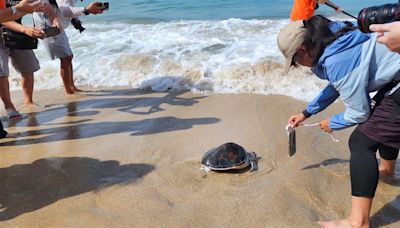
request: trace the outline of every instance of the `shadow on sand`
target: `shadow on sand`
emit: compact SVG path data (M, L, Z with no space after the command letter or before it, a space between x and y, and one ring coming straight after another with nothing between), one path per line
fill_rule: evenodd
M110 109L135 115L145 116L157 112L165 111L161 105L186 106L191 106L199 102L202 97L183 98L179 96L187 92L163 92L151 94L150 92L145 93L135 90L119 90L101 91L99 96L94 99L89 99L50 106L49 109L38 113L31 113L28 118L14 123L18 127L29 127L44 126L45 129L26 131L20 133L17 140L0 143L0 146L14 146L35 144L67 140L81 139L120 133L129 133L133 136L142 135L146 135L179 130L189 129L196 125L214 124L220 121L218 118L201 118L181 119L169 116L163 117L132 121L124 121L100 122L93 122L92 116L100 114L102 110ZM22 139L29 136L36 136L35 139ZM67 118L74 117L85 118L78 120ZM65 122L59 122L55 120L62 120Z
M24 164L14 165L10 167L0 168L0 221L5 221L16 217L26 213L34 211L56 202L59 200L91 191L98 191L104 188L115 185L125 185L132 184L141 179L147 174L154 170L155 166L144 164L134 164L120 165L118 161L101 161L96 159L84 157L56 157L52 158L42 159L36 161L31 164Z
M165 132L189 129L196 125L214 124L220 121L216 118L204 118L182 119L171 117L162 117L158 118L148 119L137 121L105 122L97 123L80 123L76 125L71 125L59 127L28 131L21 133L18 140L0 143L0 146L16 146L27 145L60 141L69 140L91 138L99 136L123 133L129 133L133 136L147 135ZM37 136L32 139L21 139L26 136Z
M302 170L312 169L322 167L338 164L350 163L349 162L351 161L337 158L331 158L333 159L328 159L320 163L318 163L304 167Z

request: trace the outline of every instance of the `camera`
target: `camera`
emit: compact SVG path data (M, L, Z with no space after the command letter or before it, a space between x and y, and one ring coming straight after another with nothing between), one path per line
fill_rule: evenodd
M46 37L53 37L58 35L59 33L60 35L60 29L56 27L48 27L42 30L44 31Z
M109 2L105 2L103 3L99 3L96 5L100 7L104 10L108 10L109 8Z
M373 32L369 30L369 26L372 24L383 24L392 22L400 20L400 0L399 1L399 3L395 4L387 4L380 6L376 6L365 8L360 11L358 15L358 26L361 31L365 33L369 33Z
M75 29L79 30L80 34L81 33L86 29L82 26L82 22L77 18L72 18L71 21L71 23Z

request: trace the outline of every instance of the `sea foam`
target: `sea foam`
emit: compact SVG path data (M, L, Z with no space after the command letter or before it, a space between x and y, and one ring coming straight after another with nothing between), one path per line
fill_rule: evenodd
M279 29L285 26L290 21L286 20L253 20L229 19L216 21L174 21L151 24L117 23L106 24L94 23L85 24L86 30L81 34L71 28L66 29L74 54L74 76L77 85L95 87L128 86L135 88L148 88L159 91L172 90L190 90L196 93L237 93L280 94L294 97L303 100L310 100L324 87L325 83L314 76L305 68L295 69L287 75L282 75L282 66L284 59L277 46L276 40ZM35 53L41 64L41 70L35 73L35 89L49 89L62 87L62 83L59 73L59 60L50 61L43 46L39 45ZM19 89L19 76L13 71L11 75L11 89Z

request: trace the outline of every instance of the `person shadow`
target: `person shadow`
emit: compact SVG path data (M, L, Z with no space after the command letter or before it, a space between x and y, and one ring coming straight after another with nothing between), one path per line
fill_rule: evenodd
M187 92L175 91L161 93L162 96L158 97L139 96L129 95L134 97L114 97L118 94L130 94L128 89L127 91L115 91L116 95L111 92L106 96L100 96L100 98L69 102L65 104L57 104L49 105L46 110L36 113L35 112L26 114L28 118L18 121L14 121L5 123L5 127L25 127L27 126L32 127L42 125L56 120L60 118L71 117L91 117L100 114L102 110L110 109L114 109L117 111L127 113L134 115L148 115L159 112L166 111L160 106L165 105L189 107L194 105L200 102L198 100L205 98L204 96L187 98L181 97L180 96ZM35 124L30 123L32 118L35 118Z
M0 221L4 221L12 219L24 214L40 209L63 199L92 191L99 191L105 188L116 185L124 186L136 183L149 173L155 170L155 166L146 164L132 164L120 165L118 161L113 160L101 161L97 159L85 157L53 157L51 158L39 159L30 164L19 164L4 168L0 168Z
M133 136L138 136L154 134L173 131L183 130L192 128L195 125L204 125L217 123L221 120L217 118L199 118L181 119L174 117L162 117L158 118L152 118L143 120L135 121L107 122L97 122L93 123L81 122L75 122L78 124L69 124L65 126L35 130L20 132L18 139L12 141L8 141L0 143L0 146L17 146L53 142L67 140L82 139L114 134L122 133L126 132ZM35 138L22 139L29 136L35 136Z

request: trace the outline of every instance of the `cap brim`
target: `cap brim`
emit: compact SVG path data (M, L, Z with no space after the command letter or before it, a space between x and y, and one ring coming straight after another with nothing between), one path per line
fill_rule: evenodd
M289 56L291 57L286 58L283 68L283 74L288 74L288 72L289 72L292 65L293 60L293 56Z

